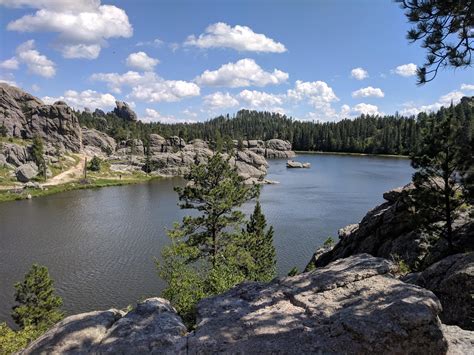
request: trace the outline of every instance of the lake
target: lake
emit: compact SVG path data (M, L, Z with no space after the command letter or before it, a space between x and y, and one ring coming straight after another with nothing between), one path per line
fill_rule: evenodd
M33 262L46 265L55 281L56 290L63 298L65 312L70 314L93 310L127 306L144 297L159 295L165 284L157 276L153 258L159 257L162 247L168 243L165 230L189 212L177 208L177 196L172 187L183 184L182 178L159 180L144 184L89 190L72 191L31 200L15 201L0 204L0 321L7 321L11 324L10 314L13 303L14 283L21 280ZM302 271L315 250L331 235L337 241L337 230L349 224L359 222L368 210L383 202L382 192L409 183L412 172L408 159L361 156L308 154L298 156L295 160L312 163L311 169L287 169L285 160L271 160L268 177L281 183L263 187L260 199L267 220L275 229L274 243L277 251L279 275L285 275L294 265ZM253 203L243 207L246 212L252 212Z

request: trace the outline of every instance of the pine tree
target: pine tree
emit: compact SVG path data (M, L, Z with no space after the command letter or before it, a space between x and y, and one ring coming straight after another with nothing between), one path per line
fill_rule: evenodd
M256 281L269 281L275 277L276 269L276 252L273 243L273 237L274 233L273 226L271 226L267 229L267 225L266 220L261 208L260 202L258 200L247 224L245 233L247 233L248 243L246 247L249 251L254 260L255 268L252 279Z
M12 318L22 329L29 326L33 326L39 328L46 328L62 319L63 314L60 310L62 303L62 299L54 294L53 281L50 277L48 270L45 266L41 266L37 264L33 264L33 266L25 276L24 280L15 284L15 302L17 303L13 308Z
M39 136L34 136L31 148L31 152L33 159L38 167L41 177L42 175L45 179L46 177L46 162L44 158L44 147L42 138Z
M192 322L195 303L204 297L221 293L250 277L244 270L254 270L253 260L249 252L245 249L241 229L244 224L245 216L238 208L244 203L257 196L259 192L258 186L247 186L237 172L221 154L217 153L209 159L208 163L193 166L185 177L189 182L186 186L174 189L178 192L181 208L199 211L199 215L187 216L168 233L173 243L162 251L163 260L157 263L160 275L168 284L163 295L169 299L188 323Z
M415 204L419 210L417 214L421 221L423 226L428 227L446 239L450 250L453 251L453 223L459 212L459 208L463 203L463 186L458 183L458 173L465 168L464 162L466 158L464 154L467 150L463 143L462 127L457 117L453 106L447 110L443 108L435 115L420 114L421 136L420 143L416 152L411 158L413 167L417 170L413 177L413 181L415 185ZM443 225L433 224L432 221L443 221Z

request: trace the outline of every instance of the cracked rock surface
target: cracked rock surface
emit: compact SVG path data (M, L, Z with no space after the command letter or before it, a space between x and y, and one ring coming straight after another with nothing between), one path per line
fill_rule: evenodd
M474 332L466 331L454 326L444 326L437 317L442 308L434 293L415 285L407 284L391 276L394 266L390 261L365 254L360 254L344 259L338 260L323 268L295 276L276 279L270 283L245 283L237 286L224 294L201 301L197 308L197 324L195 332L188 332L177 314L166 299L152 298L140 303L133 311L126 313L116 310L86 313L66 318L29 346L23 354L50 353L163 353L192 354L225 353L309 353L338 354L344 353L359 354L375 353L394 354L467 354L474 344Z

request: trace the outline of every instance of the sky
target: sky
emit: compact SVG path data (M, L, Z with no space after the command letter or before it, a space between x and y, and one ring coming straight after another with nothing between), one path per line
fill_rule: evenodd
M474 95L474 68L439 71L435 80L422 86L416 86L416 67L424 62L425 52L417 43L409 45L405 34L410 27L403 12L395 2L387 0L193 0L0 0L0 80L17 86L49 103L62 99L76 109L93 109L112 110L116 100L127 101L142 121L181 122L203 121L225 113L233 114L242 108L280 112L299 120L332 121L355 117L361 114L414 114L458 102L462 96Z

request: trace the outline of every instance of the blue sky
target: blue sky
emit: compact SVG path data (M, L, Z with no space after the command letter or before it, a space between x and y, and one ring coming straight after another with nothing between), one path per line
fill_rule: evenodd
M208 1L96 0L0 0L0 79L17 85L48 102L60 99L79 109L86 107L112 110L115 99L130 102L142 120L167 122L204 120L220 114L233 113L242 108L282 112L301 120L332 121L365 113L395 113L415 114L421 110L431 110L474 93L474 69L441 71L435 80L421 87L416 86L415 67L423 62L425 53L417 44L408 44L405 35L409 26L401 9L392 1L370 0L305 1L301 0Z

